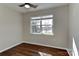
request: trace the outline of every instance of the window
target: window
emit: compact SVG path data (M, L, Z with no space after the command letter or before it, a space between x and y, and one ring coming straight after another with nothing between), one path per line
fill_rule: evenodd
M31 33L34 34L43 34L52 35L53 33L53 15L48 15L46 16L34 17L31 18Z

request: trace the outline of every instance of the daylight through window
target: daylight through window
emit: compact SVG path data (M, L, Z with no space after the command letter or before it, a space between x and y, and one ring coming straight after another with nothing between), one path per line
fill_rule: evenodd
M34 34L42 34L53 35L53 15L48 15L46 16L34 17L31 18L31 33Z

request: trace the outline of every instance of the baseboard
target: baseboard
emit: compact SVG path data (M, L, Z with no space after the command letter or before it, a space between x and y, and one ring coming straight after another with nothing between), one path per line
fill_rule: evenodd
M22 42L32 44L38 45L50 47L55 48L61 49L68 50L67 48L59 47L48 45L38 43L34 43L25 41Z
M24 42L20 42L18 43L17 43L13 45L2 50L0 50L0 53L12 48Z

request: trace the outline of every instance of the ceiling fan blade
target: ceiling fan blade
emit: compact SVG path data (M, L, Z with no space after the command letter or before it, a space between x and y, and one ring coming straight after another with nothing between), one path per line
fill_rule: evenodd
M37 6L38 5L34 5L29 3L25 3L18 6L20 7L24 7L25 5L29 5L31 7L36 8Z
M38 7L36 6L38 5L34 5L29 3L27 4L34 8Z
M19 7L22 7L26 5L27 4L23 4L19 5Z

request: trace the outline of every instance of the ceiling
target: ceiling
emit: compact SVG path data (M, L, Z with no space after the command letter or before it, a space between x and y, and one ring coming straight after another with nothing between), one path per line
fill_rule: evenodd
M28 9L23 7L19 7L20 4L24 4L22 3L4 3L1 5L5 5L4 6L12 9L19 12L24 13L32 11L40 10L44 9L57 7L62 5L66 5L66 3L31 3L39 6L36 8L30 8Z

